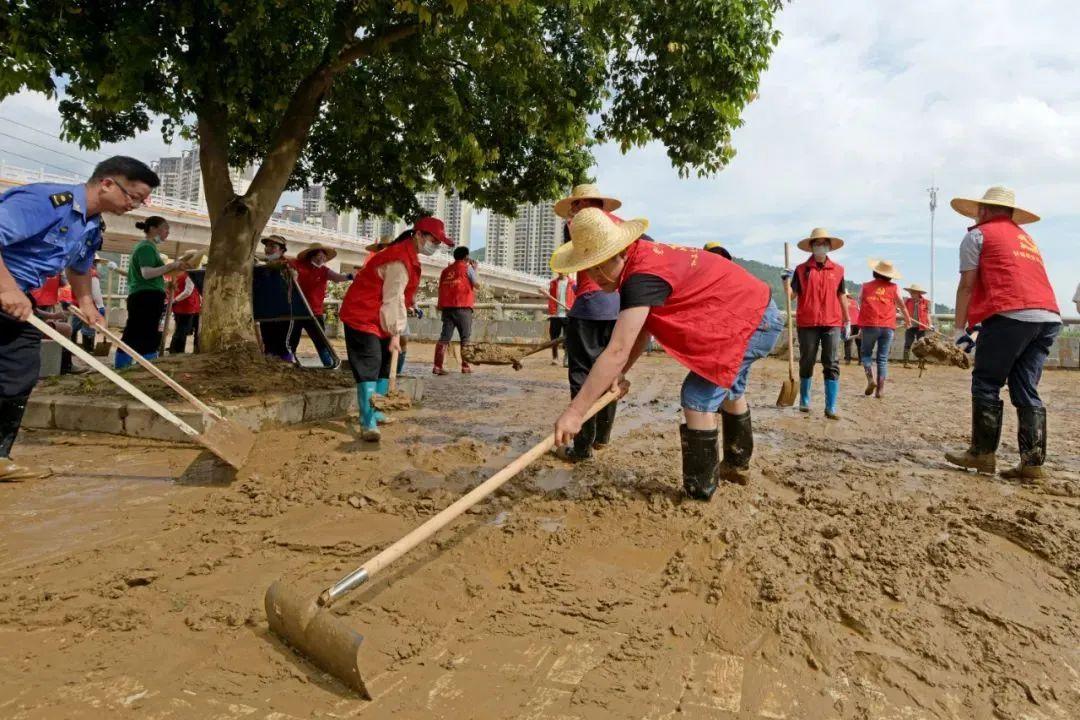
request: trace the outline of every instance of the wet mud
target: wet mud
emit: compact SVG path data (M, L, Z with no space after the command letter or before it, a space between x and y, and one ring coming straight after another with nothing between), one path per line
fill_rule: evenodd
M687 501L681 491L677 397L684 372L667 357L643 358L618 409L612 445L577 466L546 457L335 607L335 613L366 636L360 659L374 701L362 702L268 633L261 599L270 583L281 577L312 596L487 478L545 435L568 396L565 371L555 367L487 368L468 375L429 376L430 345L410 347L410 373L425 374L425 405L396 413L379 446L359 442L355 419L261 432L250 463L228 484L179 482L199 459L198 449L115 437L46 432L24 432L14 454L53 468L52 479L0 489L0 718L294 718L838 718L894 720L984 718L1063 720L1080 716L1080 389L1075 373L1049 371L1041 383L1050 416L1049 479L1029 486L950 469L941 454L966 442L969 374L951 367L891 371L892 393L882 400L862 396L859 367L841 365L841 421L824 419L818 379L810 415L771 406L787 365L771 359L755 366L748 386L756 437L749 486L722 483L711 503ZM1016 460L1015 418L1007 411L999 466Z

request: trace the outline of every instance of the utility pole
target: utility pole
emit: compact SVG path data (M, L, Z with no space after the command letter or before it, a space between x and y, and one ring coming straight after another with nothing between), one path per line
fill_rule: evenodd
M931 188L928 188L929 198L930 224L930 286L929 290L930 298L930 324L933 325L934 317L936 311L935 296L935 249L934 226L935 213L937 205L937 196L938 188L934 185L932 180Z

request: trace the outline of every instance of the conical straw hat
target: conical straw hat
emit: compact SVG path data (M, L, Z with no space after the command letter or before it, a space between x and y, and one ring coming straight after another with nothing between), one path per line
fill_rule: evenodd
M319 243L315 243L310 246L299 253L298 254L298 259L305 262L309 256L320 250L326 254L328 260L333 259L337 254L337 250Z
M570 225L571 241L556 249L550 260L550 267L555 273L569 274L597 266L610 259L624 250L644 233L649 224L647 219L636 219L617 222L604 211L598 208L586 208L576 214Z
M970 218L977 219L979 205L990 205L1013 208L1012 219L1017 225L1036 222L1041 219L1038 215L1017 206L1014 191L1002 186L995 186L988 189L980 199L962 198L953 198L950 203L951 207L960 214Z
M872 271L891 279L899 279L901 276L899 272L895 267L891 261L885 260L878 260L870 259L868 264Z
M603 195L596 184L582 184L574 187L570 195L556 202L553 209L556 215L565 218L569 216L571 205L575 200L593 199L602 201L604 211L611 212L623 205L620 200Z
M826 239L830 241L830 250L836 250L844 245L844 241L837 237L833 236L824 228L813 228L809 237L800 240L797 244L798 249L808 252L811 252L811 245L812 241Z
M903 289L911 293L919 293L926 294L927 290L925 289L917 283L913 283L909 286Z

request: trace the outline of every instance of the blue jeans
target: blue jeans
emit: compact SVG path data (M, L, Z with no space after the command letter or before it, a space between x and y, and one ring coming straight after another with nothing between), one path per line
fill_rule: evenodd
M726 398L738 399L744 394L751 365L757 360L767 356L773 349L786 322L774 303L771 300L758 327L751 336L734 382L730 388L719 386L693 372L689 373L684 380L681 392L681 403L684 408L699 412L716 413Z
M1051 346L1062 327L1060 323L1027 322L995 315L984 320L976 342L974 368L972 372L972 396L976 399L997 402L1002 385L1008 383L1010 399L1014 407L1043 407L1037 388Z
M889 354L895 331L891 328L871 327L861 327L861 361L864 368L870 368L872 360L876 360L877 368L877 375L878 379L887 377L887 367Z

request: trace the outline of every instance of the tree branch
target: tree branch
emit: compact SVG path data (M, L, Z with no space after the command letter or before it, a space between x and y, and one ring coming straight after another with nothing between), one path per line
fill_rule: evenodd
M227 123L227 112L219 105L211 101L204 101L199 104L197 112L199 143L200 166L209 215L212 222L218 218L227 204L235 195L228 166Z
M365 38L347 44L329 66L332 72L336 73L346 68L357 60L384 51L394 44L415 35L420 30L420 25L416 23L409 23L390 27L387 31L379 35Z

